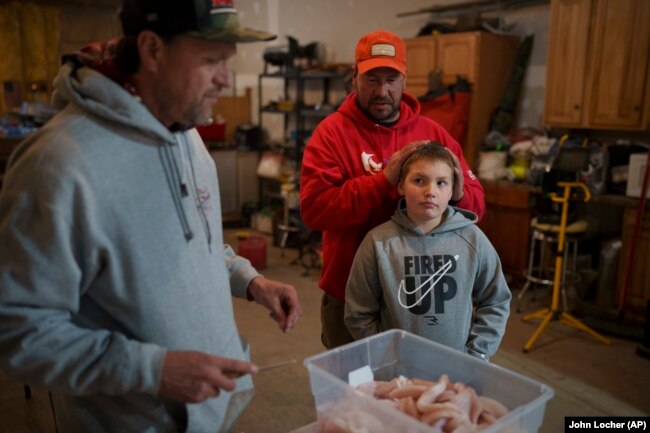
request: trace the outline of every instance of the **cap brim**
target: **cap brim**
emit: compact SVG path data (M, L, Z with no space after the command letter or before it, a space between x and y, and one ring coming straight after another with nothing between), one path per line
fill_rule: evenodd
M385 57L379 57L365 60L357 64L357 69L359 74L363 74L370 70L383 67L391 68L396 70L402 74L406 76L406 65L396 61L394 59Z
M240 27L234 28L222 29L217 31L197 32L190 32L190 35L204 39L224 42L241 43L251 42L268 41L275 39L277 36L273 34Z

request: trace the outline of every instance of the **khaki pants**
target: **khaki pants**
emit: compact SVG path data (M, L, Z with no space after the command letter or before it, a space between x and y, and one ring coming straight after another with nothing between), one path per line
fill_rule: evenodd
M347 329L344 322L344 310L345 304L326 293L322 297L321 307L322 341L327 350L355 341Z

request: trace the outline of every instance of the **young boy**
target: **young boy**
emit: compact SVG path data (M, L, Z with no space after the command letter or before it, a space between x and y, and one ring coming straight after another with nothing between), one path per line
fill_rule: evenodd
M357 250L346 290L345 323L354 338L359 339L393 328L403 329L486 360L496 352L505 330L511 294L503 275L498 255L484 233L476 226L477 216L471 212L448 205L452 195L455 178L452 156L441 144L431 142L418 148L403 164L397 190L403 196L392 219L370 231Z

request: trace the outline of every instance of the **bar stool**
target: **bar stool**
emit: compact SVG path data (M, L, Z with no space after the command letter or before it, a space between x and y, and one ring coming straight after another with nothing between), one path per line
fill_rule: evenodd
M288 239L289 233L300 233L301 229L294 224L291 223L290 218L290 211L299 207L299 193L295 188L295 184L291 183L283 183L281 186L281 195L283 203L283 215L282 220L277 227L282 234L280 242L281 252L281 257L284 257L284 250Z
M547 251L555 257L556 248L550 248L553 244L557 245L560 225L539 223L537 218L533 218L531 222L532 230L528 266L524 274L526 282L517 297L517 306L516 311L520 314L522 299L532 284L553 287L555 269L553 265L546 265ZM573 286L580 282L581 278L576 269L578 244L580 240L587 231L587 222L583 220L577 220L566 227L565 247L563 253L563 258L561 284L561 291L564 310L567 310L567 304L566 287ZM539 258L535 255L539 249ZM551 259L552 264L556 262ZM569 266L569 256L571 258Z

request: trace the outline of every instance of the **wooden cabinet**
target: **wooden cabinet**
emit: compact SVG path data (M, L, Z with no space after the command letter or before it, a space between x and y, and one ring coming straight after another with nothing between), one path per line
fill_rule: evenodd
M583 98L583 93L587 63L588 32L590 19L591 1L553 2L551 7L552 15L547 64L547 81L545 97L545 123L553 125L571 124L579 125L581 121Z
M407 58L407 70L406 91L416 97L425 95L429 90L429 78L436 69L440 69L443 85L453 84L459 75L472 85L472 99L466 141L463 145L464 155L471 168L476 169L478 162L478 149L488 131L490 116L499 103L512 68L519 44L519 39L515 37L496 35L484 32L465 32L405 39Z
M500 258L504 273L511 275L514 279L522 279L528 262L530 235L530 223L533 214L534 194L532 190L528 185L516 184L506 181L497 181L481 180L485 193L486 213L479 225L494 246Z
M474 33L461 33L442 35L436 38L436 51L437 67L441 70L443 83L453 83L459 75L467 79L476 87L479 72L478 68L481 52L477 49L481 48L479 44L489 44L488 40L491 40L494 35L478 32ZM504 67L503 82L507 81L511 66L510 62ZM495 41L502 38L496 37ZM500 100L500 94L496 100ZM487 59L483 59L484 64ZM510 46L516 46L516 43ZM498 49L495 45L494 49Z
M429 88L429 79L436 67L436 48L435 37L431 36L429 37L420 37L404 40L407 57L407 70L406 91L417 97L426 94Z
M552 126L603 129L642 130L650 127L650 74L649 68L650 46L650 3L646 0L552 0L547 69L547 79L544 116L546 124Z

